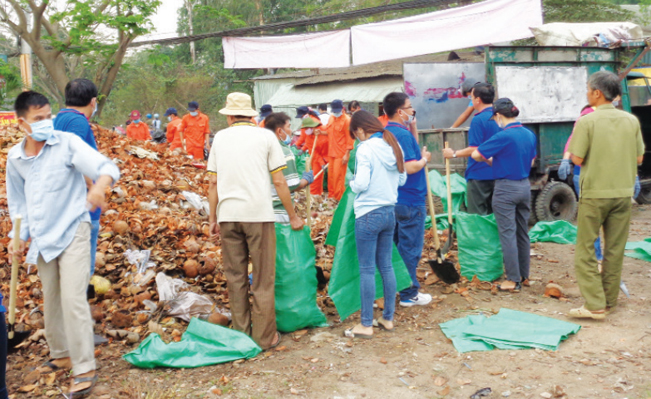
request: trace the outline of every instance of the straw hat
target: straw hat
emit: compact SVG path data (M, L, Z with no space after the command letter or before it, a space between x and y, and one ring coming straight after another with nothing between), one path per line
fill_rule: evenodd
M219 113L224 115L237 116L247 116L252 117L258 115L258 112L250 106L252 102L250 96L243 93L235 92L228 94L226 102L226 107L220 110Z

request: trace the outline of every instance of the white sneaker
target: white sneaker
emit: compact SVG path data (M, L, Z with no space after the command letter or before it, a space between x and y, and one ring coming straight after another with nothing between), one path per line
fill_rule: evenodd
M400 301L400 306L407 307L417 306L415 305L423 306L428 304L432 301L432 297L430 294L422 293L419 292L416 297L406 301Z

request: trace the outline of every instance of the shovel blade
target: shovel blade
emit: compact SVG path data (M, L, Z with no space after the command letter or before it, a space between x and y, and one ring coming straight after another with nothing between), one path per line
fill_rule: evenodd
M443 254L447 254L449 251L451 247L454 240L454 233L452 229L452 227L450 227L449 231L448 238L444 244L443 245L441 251Z
M455 266L452 262L438 258L440 259L427 260L430 266L438 278L447 284L454 284L460 281L460 276Z
M20 332L14 331L14 335L13 338L8 338L7 344L8 352L13 352L16 350L16 346L17 346L24 341L30 336L30 332L28 331L24 332Z

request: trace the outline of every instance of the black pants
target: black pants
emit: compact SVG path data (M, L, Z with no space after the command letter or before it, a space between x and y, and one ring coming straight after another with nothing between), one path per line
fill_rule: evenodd
M488 215L493 213L492 206L492 199L495 182L494 180L467 180L467 209L470 214Z
M7 351L7 343L8 337L6 321L4 312L0 312L0 399L8 399L8 395L6 385L6 378L5 380L6 373Z

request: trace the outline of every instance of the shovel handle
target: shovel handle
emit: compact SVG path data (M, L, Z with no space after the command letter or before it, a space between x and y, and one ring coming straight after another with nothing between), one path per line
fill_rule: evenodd
M13 249L14 255L12 259L11 279L10 286L10 296L8 320L9 326L8 338L11 339L14 337L14 329L16 309L17 289L18 272L19 270L20 262L18 253L20 249L20 233L22 217L19 214L14 220L14 234L13 243L14 247Z
M429 171L427 165L425 165L425 169L427 186L427 197L430 216L431 217L432 231L434 238L435 250L439 251L441 247L437 229L435 212L433 199L430 187L429 176Z
M307 187L306 197L307 219L307 225L311 227L311 199L310 186ZM314 154L316 147L318 138L315 134L312 150L307 160L306 164L306 168L305 170L309 172L311 169L311 165Z
M445 158L446 178L447 194L448 222L451 227L452 225L452 200L451 187L450 166L450 162L449 158ZM449 143L446 141L444 144L445 149L449 148Z

